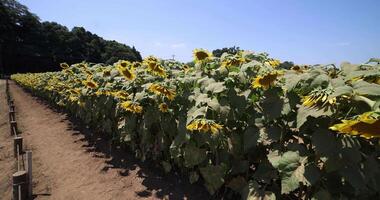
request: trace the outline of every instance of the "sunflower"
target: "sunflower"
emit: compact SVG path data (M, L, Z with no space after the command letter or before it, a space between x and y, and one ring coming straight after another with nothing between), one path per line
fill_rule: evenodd
M273 67L274 68L278 67L279 65L280 67L281 62L278 60L275 59L265 62L266 63Z
M88 79L84 81L83 80L83 84L90 88L95 89L98 87L97 83L91 79L90 78Z
M206 61L206 60L211 58L212 57L212 53L208 52L207 50L201 49L195 49L193 52L193 56L196 63L199 62Z
M252 82L252 87L254 88L258 88L263 87L264 89L268 89L269 87L274 85L274 83L279 75L281 75L281 73L277 71L276 71L269 73L263 76L258 75Z
M372 112L367 112L360 115L353 119L349 120L342 120L342 123L336 124L330 127L331 130L336 131L343 134L354 135L354 136L358 135L367 139L374 138L380 138L380 113L371 111Z
M123 91L119 91L115 92L110 93L116 98L121 100L125 100L128 99L129 94L127 92Z
M137 68L141 66L141 62L136 62L136 61L132 63L132 67L135 68Z
M129 80L133 80L137 77L136 76L134 72L134 68L130 62L128 61L121 61L116 64L116 68L118 69L119 73L123 75L125 79Z
M148 89L150 91L156 94L157 95L163 95L170 100L173 100L175 98L176 92L171 89L169 89L161 85L157 84L151 84Z
M66 69L70 67L67 63L60 63L60 67L63 69Z
M159 106L159 110L164 113L168 112L168 105L165 103L161 103Z
M186 64L182 66L182 70L186 73L189 72L191 68L187 65Z
M120 107L125 110L133 113L141 113L143 109L143 107L138 104L140 103L129 101L124 101L124 102L120 104Z
M217 123L212 120L202 119L194 119L190 124L186 126L187 130L192 131L197 131L206 133L210 131L214 134L218 133L219 131L223 129L223 126Z
M107 77L111 76L111 70L107 69L106 69L104 70L103 71L103 77Z
M69 91L70 93L75 95L79 95L81 91L79 90L81 89L70 89Z
M292 67L291 66L291 70L295 71L297 73L303 73L303 69L301 69L301 67L297 65L296 65Z
M166 77L166 73L163 67L160 63L158 59L156 57L150 56L146 58L145 58L143 62L147 67L147 71L153 73L155 75L156 75L160 76L164 78Z
M332 105L336 103L336 97L330 98L329 99L329 95L325 92L315 91L317 92L313 92L309 95L304 97L303 99L303 103L302 105L309 107L314 107L316 106L323 107L327 105Z
M245 59L239 56L232 56L225 58L221 63L221 67L229 68L230 67L235 66L239 66L245 62Z

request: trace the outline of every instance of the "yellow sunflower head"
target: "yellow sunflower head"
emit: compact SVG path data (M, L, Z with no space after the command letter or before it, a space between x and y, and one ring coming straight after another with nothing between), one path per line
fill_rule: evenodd
M150 57L145 58L143 62L144 65L147 66L147 71L155 75L165 78L166 76L167 75L165 70L161 64L158 58L152 56L148 56Z
M205 61L211 58L213 54L208 51L203 49L196 49L193 51L193 55L195 62L200 62Z
M233 66L238 67L242 64L246 62L247 61L243 58L241 53L237 53L237 54L232 56L228 56L222 59L221 66L222 67L228 68L233 67Z
M159 110L164 113L168 112L168 105L165 103L161 103L159 106Z
M124 101L124 102L120 104L120 107L125 110L133 113L141 113L143 109L142 106L139 105L139 103L130 101Z
M116 91L118 92L113 92L111 93L114 97L119 99L122 100L127 100L129 95L127 92L123 91Z
M202 119L196 119L186 126L187 130L192 131L197 131L207 133L211 131L212 134L215 134L221 132L219 131L223 129L223 126L217 123L212 120Z
M87 79L89 80L86 80L82 83L85 85L90 88L94 89L98 88L98 86L96 82L91 79Z
M302 105L309 107L321 107L334 105L336 102L336 97L334 97L330 98L328 93L324 91L315 91L308 95L303 98L303 103Z
M165 87L159 84L156 84L154 83L149 86L148 90L156 94L157 95L162 95L166 97L168 99L172 101L172 99L173 101L176 95L176 92L173 90Z
M106 69L104 70L103 71L103 77L107 77L111 76L111 70L107 69Z
M330 127L331 130L336 131L342 134L352 135L356 136L357 135L363 137L367 139L374 138L380 138L380 113L375 112L371 111L372 112L367 112L360 115L353 119L349 120L342 120L342 123L336 124Z
M281 73L277 71L274 71L263 76L259 75L252 81L252 87L255 88L262 88L267 89L271 86L273 86L276 80L282 73Z
M124 78L128 80L133 80L137 77L136 76L134 72L134 68L130 62L128 61L120 61L116 66L117 69L121 75L123 75Z
M274 68L278 67L279 65L280 67L281 62L279 60L273 59L266 62L266 63L273 67Z

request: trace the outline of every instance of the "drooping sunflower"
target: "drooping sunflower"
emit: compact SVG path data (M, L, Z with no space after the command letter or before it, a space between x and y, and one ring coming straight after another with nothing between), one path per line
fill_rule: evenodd
M168 112L168 105L165 103L161 103L159 106L159 110L164 113Z
M345 134L357 136L357 135L363 137L367 139L374 138L380 138L380 113L371 111L362 114L353 119L349 120L342 120L342 123L336 124L330 127L331 130L336 131L340 133Z
M192 131L197 131L207 133L211 131L212 134L216 134L217 133L224 128L223 127L223 126L219 124L212 120L202 119L196 119L186 126L187 130Z
M136 102L128 101L124 101L124 102L120 104L120 107L125 110L133 113L141 113L143 109L143 107L138 104L140 103Z
M255 88L262 88L267 89L271 86L273 86L276 80L282 73L278 71L274 71L263 76L259 75L252 81L252 87Z
M134 72L134 68L130 62L128 61L123 61L125 60L118 62L116 65L116 67L120 74L123 75L124 78L128 80L133 80L137 77L136 76Z
M211 58L213 54L208 51L203 49L195 49L193 52L194 61L197 63L200 62L206 61L206 60Z
M156 94L157 95L163 95L168 99L172 101L175 97L176 93L174 90L167 88L159 84L156 84L154 83L149 86L148 90Z
M330 98L329 99L329 94L323 91L317 91L313 92L303 98L303 103L302 105L309 107L321 107L333 105L336 103L336 97Z

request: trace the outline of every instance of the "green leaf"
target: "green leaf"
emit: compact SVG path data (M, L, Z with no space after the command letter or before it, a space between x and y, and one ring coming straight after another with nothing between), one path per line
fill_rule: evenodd
M278 170L281 178L281 188L282 186L281 193L284 194L288 194L293 191L299 187L301 182L307 185L311 185L318 179L319 175L312 167L308 167L308 172L306 173L305 164L307 160L306 157L301 157L298 152L292 151L288 151L281 155L277 151L273 151L268 154L268 159L275 169L276 168ZM305 172L308 176L305 178Z
M367 81L358 81L353 85L354 87L354 92L360 95L362 95L367 96L365 95L372 96L380 96L380 85L366 82Z
M353 91L352 87L351 87L347 85L343 85L345 86L340 86L335 88L333 93L329 96L329 98L336 97L344 95L352 95Z
M172 167L170 163L165 161L162 161L161 163L166 173L170 172L172 168Z
M338 144L333 133L330 131L329 130L320 128L321 129L317 129L313 134L311 138L312 142L312 144L314 147L317 153L321 154L322 155L326 155L328 156L333 155L337 153L337 148Z
M314 117L316 118L322 116L329 116L333 113L328 107L319 109L314 107L312 108L301 105L298 110L297 115L297 128L299 128L306 122L308 117Z
M211 165L209 166L208 166L201 168L200 169L201 174L205 181L206 186L210 194L214 194L224 183L224 181L225 167L221 165Z
M204 149L198 148L189 144L183 149L183 154L185 162L185 166L189 168L193 167L203 162L206 158L206 150Z
M198 172L194 171L192 171L191 173L190 171L189 178L189 182L192 184L198 181L199 177L199 176Z
M244 131L243 136L243 140L244 146L243 144L244 152L248 152L252 149L256 147L258 142L259 137L260 137L259 133L259 129L255 127L249 127Z
M250 181L248 186L245 187L241 195L243 200L276 200L276 197L274 193L270 191L265 191L262 189L261 189L259 184L255 181Z
M330 194L327 190L322 189L320 190L313 195L312 200L331 200L333 199Z

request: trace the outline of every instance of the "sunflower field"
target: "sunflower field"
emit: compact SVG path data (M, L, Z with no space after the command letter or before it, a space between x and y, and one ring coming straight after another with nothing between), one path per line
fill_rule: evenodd
M339 68L333 65L295 66L287 68L278 60L270 58L268 54L241 51L234 55L225 53L218 59L204 49L195 49L194 62L188 65L172 60L163 60L150 56L139 62L119 61L113 65L82 63L71 65L62 62L60 72L14 74L11 78L28 91L61 107L79 119L90 128L112 139L114 144L123 144L133 151L136 157L142 160L150 159L160 164L166 172L173 170L178 171L187 176L190 182L203 184L214 198L241 199L380 199L380 59L371 59L366 63L356 65L344 62Z

